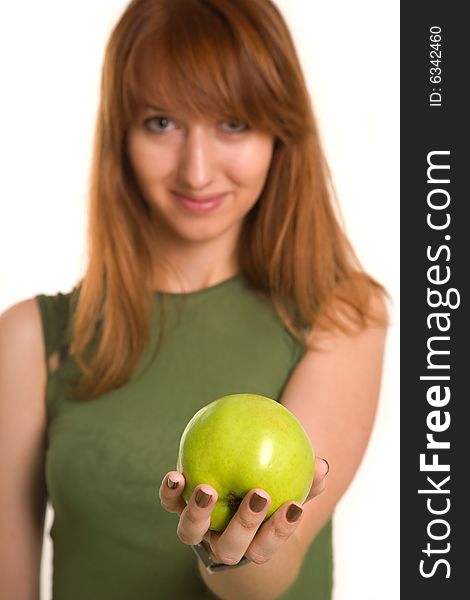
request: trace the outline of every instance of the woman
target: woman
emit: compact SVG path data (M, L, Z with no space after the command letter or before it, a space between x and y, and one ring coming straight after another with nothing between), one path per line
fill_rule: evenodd
M307 91L289 32L270 0L138 0L131 3L114 29L106 51L97 124L90 199L89 258L86 274L69 295L38 296L11 307L0 320L0 405L5 416L1 421L3 513L8 527L0 548L5 597L28 598L36 595L45 503L48 497L54 506L54 598L179 598L317 598L332 598L331 515L358 468L369 438L378 398L386 317L381 287L362 271L337 220L329 180ZM318 455L329 461L318 460L316 477L307 503L287 502L261 527L271 499L264 489L250 490L226 531L219 535L207 530L217 491L204 483L196 489L187 506L182 499L184 476L173 470L182 429L197 409L220 396L236 392L260 393L279 400L301 420ZM190 548L203 541L215 562L232 567L210 574Z

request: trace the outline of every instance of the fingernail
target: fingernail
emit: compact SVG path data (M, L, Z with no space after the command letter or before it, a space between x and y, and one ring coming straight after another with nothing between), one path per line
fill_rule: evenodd
M168 478L167 483L168 487L171 489L176 489L178 485L178 484L177 480L176 482Z
M294 504L292 504L287 511L286 516L287 521L291 523L295 522L299 519L302 514L303 510L301 508Z
M249 504L250 508L253 512L257 513L261 512L264 508L267 502L267 498L263 497L256 493L254 493L250 500Z
M195 500L198 507L203 508L207 507L210 502L211 498L211 495L206 493L201 490L198 490Z
M327 475L330 469L330 467L329 463L326 459L322 459L326 462L327 466L327 470L325 474L325 476Z

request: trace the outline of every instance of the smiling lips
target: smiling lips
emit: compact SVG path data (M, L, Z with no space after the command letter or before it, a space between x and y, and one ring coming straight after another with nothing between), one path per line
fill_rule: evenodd
M173 191L172 194L178 204L187 210L194 213L206 213L214 210L220 206L227 194L225 193L211 196L197 197L189 196Z

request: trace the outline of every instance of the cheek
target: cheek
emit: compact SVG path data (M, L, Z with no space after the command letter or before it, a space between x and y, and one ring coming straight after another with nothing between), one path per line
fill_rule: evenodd
M242 187L253 188L253 192L259 193L263 186L271 163L272 155L272 145L268 144L261 145L257 144L249 147L242 152L234 159L232 158L230 165L233 176Z
M135 165L135 171L139 178L148 185L157 185L167 179L172 174L174 167L171 157L168 153L163 153L147 152L141 156Z
M129 157L132 168L138 181L143 188L148 188L153 186L164 180L170 175L174 168L172 152L164 151L157 146L143 143L137 140L137 143L129 143Z

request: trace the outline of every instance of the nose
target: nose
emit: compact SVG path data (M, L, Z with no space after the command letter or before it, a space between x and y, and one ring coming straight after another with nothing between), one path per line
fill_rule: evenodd
M210 127L203 124L199 124L187 128L185 134L180 153L179 168L179 178L184 185L194 190L202 190L208 187L212 183L214 176L216 155L216 151L212 137Z

